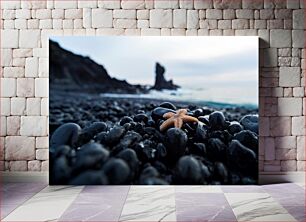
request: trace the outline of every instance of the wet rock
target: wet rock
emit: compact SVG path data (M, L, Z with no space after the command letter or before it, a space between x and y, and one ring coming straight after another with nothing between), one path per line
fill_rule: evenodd
M95 143L90 143L83 145L76 153L76 159L75 170L78 171L85 169L99 169L105 163L109 156L109 151L102 146L101 144Z
M227 148L225 144L218 138L211 138L210 140L209 138L206 148L208 157L212 159L213 160L218 160L220 161L224 160L226 153Z
M234 122L231 122L228 128L228 132L233 135L243 130L243 126L238 122L236 121L232 121Z
M171 159L177 159L183 155L184 155L186 148L188 138L186 133L180 129L178 128L171 128L167 130L166 137L166 145L168 154Z
M105 163L102 169L106 176L107 176L109 183L110 184L118 185L123 184L127 184L129 183L130 169L128 165L124 160L116 158L111 158Z
M209 116L199 116L198 119L199 121L207 125L211 124L210 123L209 120Z
M227 154L228 164L236 169L238 169L242 172L246 173L249 175L253 175L257 173L257 157L255 153L250 149L246 147L237 140L232 140L229 147L227 151Z
M243 117L242 117L240 121L241 125L245 128L243 129L249 130L257 134L258 134L258 115L247 115Z
M164 180L159 178L154 178L154 177L152 178L145 178L142 180L141 181L141 185L169 185L169 183L168 182Z
M203 142L207 140L208 138L208 127L204 124L200 122L198 122L196 129L196 137L198 141Z
M50 184L53 185L66 185L71 176L72 171L70 165L69 167L68 159L64 156L60 156L60 157L54 160L51 174L50 175Z
M228 171L225 165L221 162L217 162L216 161L214 170L215 174L215 177L217 180L222 182L222 184L224 184L228 183Z
M108 182L107 178L104 174L104 173L99 170L88 170L84 172L77 176L68 183L71 185L104 185L108 184Z
M164 102L160 104L159 107L168 108L166 109L176 110L177 109L175 105L169 102Z
M122 159L129 165L130 169L130 179L133 179L138 172L139 166L139 161L136 152L134 150L127 148L119 153L116 157Z
M244 130L234 135L233 139L238 141L248 148L249 148L255 152L256 153L258 153L258 136L254 133L248 130Z
M162 119L164 114L168 112L172 112L175 113L175 110L170 109L166 108L158 107L153 110L151 115L154 121L156 121Z
M106 124L103 122L95 122L88 127L82 130L81 135L80 133L78 142L79 144L83 144L88 142L92 139L93 139L96 134L102 132L106 131L107 129L107 124Z
M137 122L142 122L147 123L149 118L148 117L146 114L140 113L142 114L138 114L134 117L134 121Z
M127 123L133 122L133 119L132 118L128 116L124 116L123 119L122 117L119 124L122 126Z
M207 151L206 150L206 145L203 143L194 143L191 147L190 145L189 152L192 154L200 156L206 156Z
M200 107L199 109L197 109L193 111L193 115L196 117L202 116L203 115L203 111Z
M78 139L79 136L81 132L81 128L78 124L72 123L67 123L60 126L60 127L55 130L51 137L50 143L50 147L56 147L62 145L68 145L72 147L75 147L77 143Z
M156 158L159 159L164 159L167 155L167 149L162 143L158 143L157 147L156 148Z
M124 127L120 126L116 126L112 128L108 133L106 137L106 141L105 142L110 145L113 145L119 142L122 137L124 136L125 132L126 131Z
M202 180L202 172L200 163L194 158L190 156L184 156L180 158L177 164L176 170L175 175L176 173L176 179L178 184L186 185L197 184L201 184Z
M227 121L226 123L225 117L223 113L219 111L216 111L214 112L209 115L209 119L210 125L213 130L220 130L225 129L228 125Z

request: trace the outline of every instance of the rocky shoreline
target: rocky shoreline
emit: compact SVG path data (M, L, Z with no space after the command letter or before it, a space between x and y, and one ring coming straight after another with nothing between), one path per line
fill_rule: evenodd
M102 98L98 96L77 93L53 93L50 97L50 184L133 184L137 185L174 184L184 185L191 184L256 184L258 172L258 110L240 107L231 107L218 109L214 107L205 107L185 102L174 102L145 99L111 98ZM160 131L160 126L166 119L164 113L174 113L179 109L186 109L187 115L196 118L196 122L184 122L181 128L170 127L164 131Z

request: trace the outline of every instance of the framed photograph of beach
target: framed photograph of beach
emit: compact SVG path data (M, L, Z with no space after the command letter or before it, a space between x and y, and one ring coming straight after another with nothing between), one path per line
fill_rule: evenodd
M259 46L258 37L249 36L241 37L153 37L101 36L91 37L64 36L50 38L49 44L50 92L49 100L50 104L49 129L50 135L50 184L55 185L208 185L258 184L258 141L259 117L258 88Z

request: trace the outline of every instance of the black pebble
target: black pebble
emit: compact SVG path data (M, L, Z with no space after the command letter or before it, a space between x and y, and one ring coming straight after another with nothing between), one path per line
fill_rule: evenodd
M226 121L223 113L219 111L216 111L214 112L209 115L209 119L210 125L213 130L220 130L225 129L227 125L228 125Z
M107 178L104 174L104 173L99 170L88 170L83 172L74 178L68 183L71 185L104 185L108 184L108 182Z
M180 158L177 164L176 170L175 175L176 173L176 179L179 185L180 184L184 185L195 184L201 184L202 180L202 173L201 166L198 160L197 160L191 156L184 156Z
M110 184L118 185L122 184L126 184L129 183L130 169L128 165L124 160L116 158L111 158L105 163L102 169L105 174L107 177Z
M72 123L65 123L55 130L51 137L50 143L50 147L52 148L56 148L57 146L64 145L68 145L72 147L75 147L78 141L78 138L81 132L81 128L78 124Z
M247 130L249 130L257 134L258 134L258 115L247 115L243 117L242 117L240 121L241 125L243 125L243 127Z
M170 109L175 110L177 109L176 106L175 107L172 103L168 102L164 102L159 105L161 107Z
M171 128L167 130L166 137L166 145L168 153L169 158L175 160L184 155L186 148L188 138L186 133L182 130L178 128Z

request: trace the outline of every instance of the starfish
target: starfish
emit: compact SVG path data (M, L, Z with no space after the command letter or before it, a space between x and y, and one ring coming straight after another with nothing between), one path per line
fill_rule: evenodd
M163 131L173 126L176 128L181 128L184 122L198 122L198 119L194 117L186 115L187 114L187 110L185 109L180 109L175 112L177 113L169 112L165 113L162 117L168 119L166 120L162 123L160 127L160 131Z

